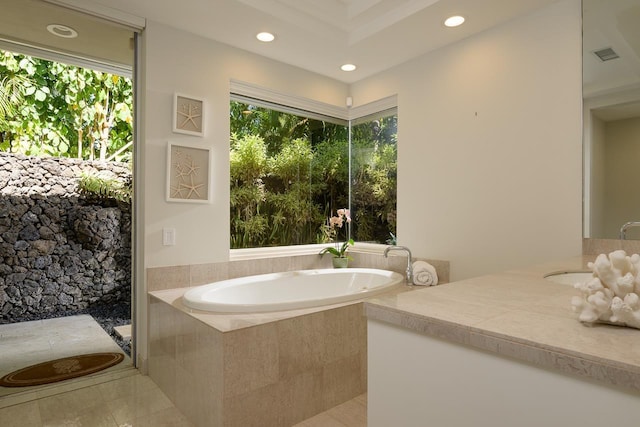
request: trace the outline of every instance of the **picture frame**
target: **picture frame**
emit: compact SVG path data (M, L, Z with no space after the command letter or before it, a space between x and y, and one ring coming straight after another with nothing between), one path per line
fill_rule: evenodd
M211 150L207 148L188 144L167 142L167 163L166 198L167 202L200 203L209 203L211 199Z
M173 132L202 137L204 134L205 105L204 100L175 92L173 106Z

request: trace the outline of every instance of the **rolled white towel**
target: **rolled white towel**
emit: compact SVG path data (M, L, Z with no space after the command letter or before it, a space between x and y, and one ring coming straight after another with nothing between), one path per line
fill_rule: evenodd
M412 263L413 271L413 285L429 286L433 286L438 284L438 278L436 270L432 265L424 261L416 261Z

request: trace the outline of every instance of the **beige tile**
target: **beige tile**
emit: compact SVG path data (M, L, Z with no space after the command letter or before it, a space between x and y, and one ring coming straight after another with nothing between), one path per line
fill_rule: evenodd
M233 261L229 263L229 278L233 278L263 274L285 271L289 270L290 261L290 257L282 257L278 258L270 258L246 260Z
M38 399L37 391L28 390L30 391L24 390L23 391L3 396L0 399L0 409L5 408L11 406L18 405Z
M101 406L102 402L102 397L99 391L96 387L88 387L44 398L38 400L38 405L43 423L52 423L67 419L75 419L86 413L93 412L96 417L98 413L109 414L108 408Z
M281 321L277 322L277 340L279 347L279 378L287 378L305 371L321 369L323 363L325 336L324 314L320 312Z
M359 303L322 312L322 328L324 335L324 341L319 349L323 354L323 362L326 363L354 355L366 350L366 345L367 327L362 304Z
M176 361L179 366L189 369L192 374L197 374L197 367L194 362L195 362L197 356L196 339L196 325L198 321L182 313L178 313L175 317L176 327L175 347Z
M68 416L63 419L50 420L43 420L42 426L45 427L118 427L118 425L109 411L104 406L90 411L88 411L75 415Z
M107 406L118 425L129 423L130 424L133 420L140 419L144 417L149 417L163 410L173 407L171 401L158 389L153 389L142 393L136 394L107 402Z
M191 427L193 426L180 411L174 408L166 408L168 409L161 410L153 414L135 419L127 425L119 427Z
M288 426L306 419L318 413L324 409L322 405L323 381L322 370L310 371L288 378L280 383L275 390L279 393L278 404L280 405L278 409L282 416L282 424Z
M367 427L367 406L354 399L352 399L329 410L325 413L333 418L350 427Z
M278 389L280 386L276 384L272 384L262 388L256 389L244 394L224 398L224 426L233 427L250 427L283 426L283 417L280 408L280 403Z
M41 423L39 407L37 402L29 402L0 409L0 424L4 427L40 427Z
M325 411L294 425L294 427L366 427L367 405L367 395L364 393L344 403L329 409Z
M349 400L365 392L365 381L361 375L361 358L360 353L356 355L327 364L323 370L323 402L324 408L330 408Z
M337 420L333 417L325 412L317 415L313 417L294 425L293 427L351 427Z
M229 271L228 262L224 262L220 263L214 263L191 265L190 268L190 286L197 286L223 280L229 279Z
M153 382L149 376L142 376L144 375L132 375L127 377L101 383L96 386L100 392L104 402L107 402L134 395L143 393L157 388L157 385Z
M190 286L190 268L187 264L186 266L155 267L146 269L147 287L147 292L168 289L186 287Z
M290 270L303 270L321 268L332 268L332 264L331 257L327 256L322 257L316 254L308 255L292 257L291 260Z
M278 336L276 324L272 323L226 333L223 337L224 353L224 373L225 385L224 392L225 398L245 393L277 382L279 377L278 364Z
M193 420L195 424L201 426L222 425L223 368L223 355L222 334L207 325L197 322L196 329L196 337L197 357L194 361L194 367L185 368L194 375L194 383L189 385L198 403L196 412L192 415L185 412L188 417Z

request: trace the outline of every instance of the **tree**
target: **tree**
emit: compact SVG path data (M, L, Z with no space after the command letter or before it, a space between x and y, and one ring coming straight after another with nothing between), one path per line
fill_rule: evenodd
M131 81L124 77L13 53L0 50L0 80L17 81L13 88L21 97L17 102L13 102L8 114L0 112L0 131L2 135L0 142L0 150L25 154L75 157L87 159L106 159L113 157L127 160L130 156L133 138L132 125L132 104L133 94Z
M397 117L391 116L369 121L353 127L352 152L351 163L349 157L348 129L346 125L308 118L232 101L230 106L231 148L231 204L231 247L236 248L318 243L326 240L324 230L327 219L339 209L349 206L349 189L355 213L354 229L357 240L385 242L395 230L397 157L396 142ZM353 182L349 182L349 165Z

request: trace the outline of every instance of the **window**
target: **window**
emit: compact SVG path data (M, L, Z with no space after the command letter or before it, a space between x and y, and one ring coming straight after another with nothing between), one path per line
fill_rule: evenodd
M395 239L396 227L397 173L397 114L395 109L357 119L351 121L351 201L353 225L352 236L354 240L362 242L381 243Z
M230 109L230 179L231 249L326 243L325 223L339 208L351 208L353 220L351 234L358 241L384 243L395 231L397 151L396 147L397 117L394 110L372 115L350 122L346 120L232 94Z

